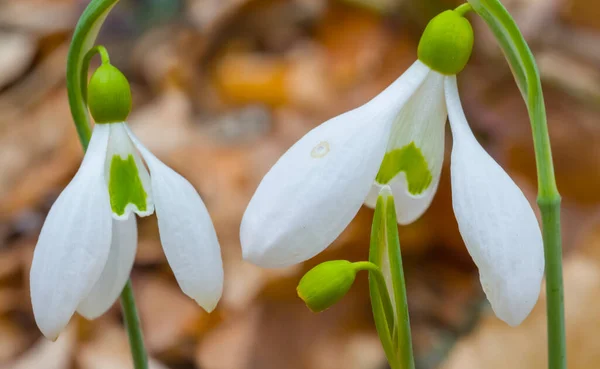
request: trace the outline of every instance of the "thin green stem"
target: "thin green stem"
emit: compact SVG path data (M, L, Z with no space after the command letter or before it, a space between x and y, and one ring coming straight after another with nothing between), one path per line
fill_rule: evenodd
M100 54L102 64L110 64L110 59L109 54L105 47L101 45L97 45L90 49L85 55L82 62L80 81L80 85L81 97L87 105L87 88L88 82L87 77L90 64L91 60L96 54Z
M87 78L87 68L83 74L83 60L88 51L93 47L99 31L106 17L110 11L119 0L92 0L82 14L76 26L71 43L67 59L67 75L66 75L68 95L71 112L80 141L85 150L88 146L91 135L91 131L86 102L82 95L81 85L83 80Z
M134 366L135 369L148 369L148 359L144 344L142 332L135 302L131 280L129 280L122 292L121 297L121 303L125 324L128 334Z
M548 336L548 359L549 369L566 369L566 334L564 312L564 291L562 271L562 246L560 216L561 198L556 185L544 100L539 72L533 55L514 20L510 14L498 0L468 0L474 9L486 22L496 37L506 56L527 105L532 131L537 168L538 186L538 204L542 217L542 229L546 269L547 316Z
M358 270L364 270L369 271L371 276L373 276L377 284L380 291L387 291L385 279L382 273L380 268L376 265L370 262L363 261L353 263L353 266ZM386 316L394 317L394 310L391 301L390 297L387 293L383 293L381 297Z
M467 13L473 10L472 6L468 3L466 3L462 4L453 10L455 11L455 12L464 17Z
M550 369L567 369L566 356L566 331L564 315L564 298L562 264L562 252L559 235L560 225L560 197L554 200L538 199L538 203L541 210L545 251L546 276L547 316L548 338L548 357Z

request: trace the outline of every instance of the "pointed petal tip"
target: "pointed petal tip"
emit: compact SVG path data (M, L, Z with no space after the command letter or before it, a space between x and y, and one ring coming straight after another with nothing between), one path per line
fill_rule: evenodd
M34 318L37 326L44 337L54 342L56 341L61 333L67 325L70 319L65 322L61 322L56 319L51 318L46 316L42 317L39 313L36 313L36 309L34 309Z
M186 295L192 299L204 310L208 313L212 313L216 308L222 296L223 289L221 284L220 288L219 286L210 291L205 291L192 293L188 293L188 291L183 291Z
M537 303L541 288L541 272L539 277L534 275L531 279L518 280L515 278L510 279L505 288L491 291L485 288L484 289L496 316L505 322L510 326L514 327L520 325L529 315Z

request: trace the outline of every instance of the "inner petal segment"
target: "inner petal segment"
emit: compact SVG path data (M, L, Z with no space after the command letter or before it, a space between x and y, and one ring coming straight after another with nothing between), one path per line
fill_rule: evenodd
M392 150L386 154L382 162L376 181L381 184L388 184L395 176L401 172L405 172L409 192L413 195L418 195L428 188L432 181L432 175L428 167L428 163L420 149L416 146L414 142L410 142L409 144L401 148Z
M154 209L151 197L150 177L146 168L140 158L124 128L124 123L113 123L111 126L111 132L110 136L106 162L106 173L108 189L113 217L117 219L127 219L134 212L142 217L153 213Z

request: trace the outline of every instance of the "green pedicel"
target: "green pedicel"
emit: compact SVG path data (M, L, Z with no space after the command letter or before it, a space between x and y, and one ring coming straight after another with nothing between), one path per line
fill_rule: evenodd
M147 205L146 201L147 195L142 184L134 157L130 154L127 159L123 159L118 155L113 156L110 165L110 177L108 186L111 206L113 212L120 216L124 215L127 205L132 204L136 206L138 210L143 212L147 210Z
M377 173L376 181L381 184L386 184L392 180L399 172L405 172L409 191L413 195L419 195L430 186L432 180L432 176L428 166L427 162L420 149L416 146L414 142L413 142L399 149L392 150L386 154L383 160L378 175Z

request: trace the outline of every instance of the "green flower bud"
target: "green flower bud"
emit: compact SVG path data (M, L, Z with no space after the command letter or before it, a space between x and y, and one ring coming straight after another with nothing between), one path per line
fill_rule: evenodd
M449 10L438 15L431 20L427 26L421 38L418 48L418 59L429 67L438 72L447 75L455 75L464 69L471 55L474 41L474 36L472 27L468 20L455 11Z
M125 121L131 111L132 101L131 90L128 82L125 76L115 67L108 63L104 63L94 72L89 83L88 90L88 105L92 116L97 123L112 123Z
M355 279L357 270L350 261L343 260L335 260L322 263L315 267L305 274L299 283L297 289L298 296L304 301L311 311L316 312L320 312L329 308L339 301L349 290L353 284Z

